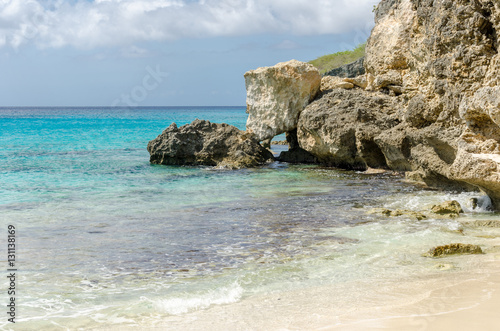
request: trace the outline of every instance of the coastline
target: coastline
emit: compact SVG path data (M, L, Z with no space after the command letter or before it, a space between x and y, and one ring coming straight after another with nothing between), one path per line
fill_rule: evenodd
M451 258L465 260L463 269L444 269L426 276L422 275L372 281L366 279L325 286L305 288L289 291L278 291L246 297L235 303L217 305L185 314L166 316L161 323L151 326L143 326L143 330L331 330L479 330L493 331L497 329L499 319L498 312L500 305L500 252L494 250L482 256L462 255ZM137 326L133 327L113 326L111 330L137 330ZM447 263L446 258L437 258L436 263ZM500 238L496 238L493 247L500 245ZM110 330L108 327L97 330Z
M497 330L499 318L498 311L500 304L500 269L499 265L500 255L498 254L485 267L481 274L467 272L445 273L428 279L410 280L397 284L372 284L381 286L369 293L354 290L357 284L351 284L352 295L358 296L359 307L347 307L335 300L342 288L333 287L319 288L252 298L232 305L214 307L209 310L172 318L168 318L169 322L165 326L179 323L179 329L196 330L202 328L206 330L347 330L484 330Z

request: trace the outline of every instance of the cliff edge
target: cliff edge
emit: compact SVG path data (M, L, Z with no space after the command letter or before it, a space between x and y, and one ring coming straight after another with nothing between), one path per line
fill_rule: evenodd
M408 178L441 188L480 189L491 197L496 207L500 209L500 61L497 32L500 28L500 5L499 1L483 0L434 1L430 0L383 0L377 7L375 18L376 24L367 43L364 64L366 73L354 78L322 78L321 90L305 108L294 113L292 125L285 128L287 133L297 129L298 144L322 163L349 169L383 168L406 172ZM252 101L249 105L250 118L254 118L251 109L258 109L262 118L264 108L278 119L289 104L260 107L252 91L256 90L247 82L247 99ZM267 87L260 83L259 90L271 93L277 90L269 78ZM276 128L266 127L266 133L283 132L283 126ZM315 94L308 92L304 100ZM247 127L255 129L255 122Z

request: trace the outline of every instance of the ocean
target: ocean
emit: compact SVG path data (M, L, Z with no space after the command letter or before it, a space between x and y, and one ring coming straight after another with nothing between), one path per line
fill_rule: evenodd
M500 218L485 208L470 210L469 200L474 197L487 201L481 194L428 190L407 182L397 173L369 174L310 165L293 165L277 162L256 169L226 170L203 167L158 166L150 164L146 145L174 121L180 126L197 118L228 123L244 130L247 116L244 107L150 107L143 108L0 108L0 198L1 242L6 243L8 225L16 228L16 324L10 323L3 312L0 324L2 330L200 330L226 330L293 329L299 319L307 323L306 329L315 329L333 320L342 323L342 316L354 310L369 309L415 300L424 293L398 289L399 284L426 284L445 275L450 281L464 274L479 278L482 265L491 255L459 256L436 259L421 256L432 247L457 242L477 244L487 251L500 234L497 229L469 229L463 225L465 221ZM451 199L459 200L466 213L459 218L417 220L409 216L390 217L369 212L374 207L429 212L432 205ZM2 288L9 288L6 244L2 245ZM299 310L276 303L301 297ZM1 304L4 308L10 299L2 289ZM215 313L233 313L224 320L213 317ZM268 314L274 317L273 324L265 324Z

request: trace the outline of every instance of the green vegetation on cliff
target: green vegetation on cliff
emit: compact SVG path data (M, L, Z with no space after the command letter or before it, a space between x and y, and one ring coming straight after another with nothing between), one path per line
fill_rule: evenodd
M319 69L320 73L323 74L330 70L355 61L365 55L365 49L366 43L364 43L359 45L355 48L353 50L340 52L322 56L316 59L309 62L310 63Z

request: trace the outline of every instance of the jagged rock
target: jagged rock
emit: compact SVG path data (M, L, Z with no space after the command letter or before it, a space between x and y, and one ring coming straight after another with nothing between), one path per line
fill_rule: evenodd
M261 165L274 159L271 152L261 146L251 135L228 124L219 124L197 119L190 124L178 128L174 122L156 138L148 143L147 149L150 154L150 162L154 164L175 165L201 165L227 167L236 169Z
M496 209L500 209L500 60L497 30L500 31L500 4L487 0L470 1L466 0L383 0L378 6L375 14L376 24L366 46L364 65L366 72L363 79L343 79L368 91L357 90L325 93L301 113L298 125L300 146L314 155L323 163L346 168L387 167L393 170L409 172L408 177L434 187L455 189L482 190L490 196ZM381 92L387 96L380 104L369 101L377 98L381 100ZM357 112L369 115L356 116Z
M249 116L247 122L247 130L253 133L258 141L272 138L277 135L296 129L299 115L306 106L314 99L320 88L321 76L318 70L310 64L293 60L280 63L272 67L265 67L249 71L244 74L247 93L247 112Z
M357 60L351 63L342 66L331 70L323 75L326 76L335 76L345 78L353 78L357 76L365 74L365 69L363 65L364 61L364 57L362 57Z
M272 140L271 145L288 145L288 142L285 140L281 141L273 141Z
M345 81L343 78L331 76L324 76L321 80L321 85L320 90L323 92L339 88L344 89L350 89L354 88L354 84L350 82Z
M450 201L446 201L438 205L434 205L431 209L433 213L441 215L449 215L455 217L459 215L461 213L463 213L460 203L454 200Z
M366 89L368 85L367 79L365 75L361 75L353 78L344 78L343 80L363 89Z
M368 210L368 214L381 214L387 216L395 217L402 216L407 216L418 219L419 220L427 219L427 216L419 212L412 211L408 210L399 210L401 209L392 210L384 208L375 208L369 211Z
M446 0L438 2L431 0L383 0L376 10L376 25L367 43L365 65L370 89L388 88L396 94L402 93L404 102L400 106L399 116L403 123L398 129L383 133L385 137L378 137L378 143L391 146L393 154L398 150L406 156L397 163L419 174L423 181L434 186L447 186L453 183L464 188L478 187L487 193L496 204L500 204L500 90L500 61L497 32L500 28L500 6L491 1ZM405 142L406 153L399 145L389 142L393 140Z
M298 139L300 147L317 157L319 162L329 165L343 168L365 170L369 167L374 168L382 168L387 167L386 159L383 153L374 140L381 132L398 124L394 109L393 100L388 96L382 93L372 93L361 90L348 90L336 89L311 103L301 114L298 125Z
M426 256L433 257L437 257L449 255L460 254L483 254L481 247L477 245L456 243L447 245L434 247L426 254Z

